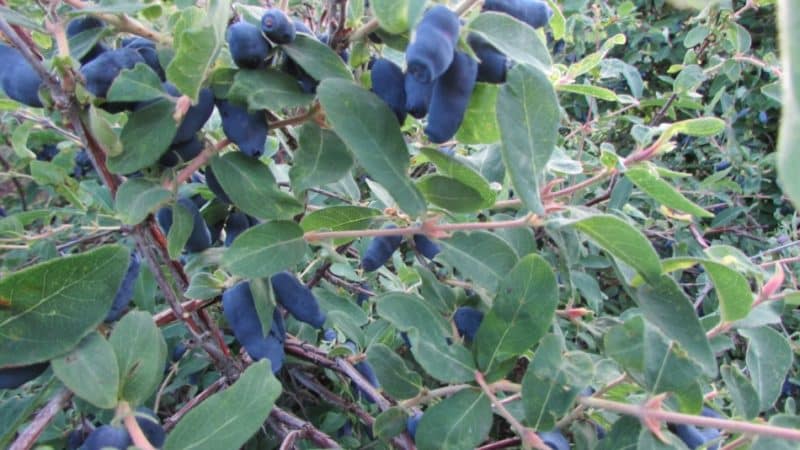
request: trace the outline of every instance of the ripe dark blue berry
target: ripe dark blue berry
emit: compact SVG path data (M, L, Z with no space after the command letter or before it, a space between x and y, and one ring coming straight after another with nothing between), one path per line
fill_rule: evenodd
M539 433L539 436L542 440L547 445L554 450L570 450L570 445L565 436L558 430L552 431Z
M422 83L409 73L404 74L404 87L406 98L406 103L405 108L409 114L418 119L423 117L427 114L432 94L434 83Z
M477 34L471 33L466 40L480 61L478 65L477 77L477 81L496 84L505 82L508 64L507 57L488 42Z
M237 339L254 361L266 358L270 360L273 373L278 372L282 366L285 355L283 345L285 338L286 331L280 311L276 308L273 313L273 319L270 331L265 336L256 309L249 282L241 282L224 292L222 298L224 315L231 327Z
M270 45L262 35L258 27L246 22L242 21L234 24L229 27L226 33L226 38L232 58L236 65L241 68L256 69L265 65L271 49Z
M406 97L404 83L404 75L401 69L395 64L389 60L384 58L380 58L375 60L372 66L371 71L372 91L386 103L391 108L400 124L404 123L406 116Z
M194 135L190 140L172 144L167 151L159 160L159 164L165 167L172 167L176 165L180 162L186 162L198 156L203 151L203 143Z
M93 168L92 164L86 149L82 149L76 153L74 157L74 162L73 175L77 178L81 178L88 174Z
M318 301L310 289L305 286L294 274L286 271L275 274L271 277L271 281L276 300L294 317L298 320L307 323L316 328L321 328L326 319L325 313L320 309Z
M295 23L281 10L277 8L269 8L263 15L261 21L261 30L268 39L275 44L287 44L293 42L296 36L296 30Z
M336 340L337 336L336 330L329 328L324 330L323 335L323 340L328 341L332 341Z
M225 225L225 229L226 235L224 244L226 247L230 246L239 235L250 227L250 221L247 215L241 212L235 212L230 214Z
M441 250L440 246L431 240L423 234L415 234L413 237L414 244L417 250L424 256L429 259L433 259Z
M484 316L483 312L471 307L463 306L457 309L453 317L457 330L462 337L468 342L473 341L476 335Z
M221 185L217 179L211 167L207 165L205 173L205 180L206 184L210 190L214 193L218 200L231 205L232 202L228 196L224 191Z
M211 236L208 227L195 203L190 199L185 197L178 200L178 203L190 212L192 216L193 224L192 231L185 246L185 250L191 253L200 252L211 246ZM159 224L166 234L171 227L173 218L172 213L172 209L168 207L164 207L157 212L156 217Z
M147 439L156 449L162 447L166 439L166 432L160 423L159 419L153 411L145 407L140 407L136 409L136 420L140 428Z
M0 389L15 389L39 376L46 370L50 363L45 362L31 365L10 368L0 369Z
M548 23L553 14L552 10L546 2L539 0L485 0L482 11L492 11L505 13L525 23L534 28L538 28L542 27Z
M220 114L222 122L223 130L228 139L235 143L243 153L251 157L256 158L260 157L264 152L264 148L268 131L268 127L263 111L258 111L251 113L244 107L236 105L225 100L217 99L216 104Z
M42 103L38 95L38 91L42 83L42 81L39 75L22 55L19 51L12 47L6 45L0 44L0 61L2 61L2 65L0 65L0 85L7 96L12 99L23 104L34 107L43 107Z
M361 259L361 267L367 272L371 272L376 270L387 262L402 243L402 236L379 236L372 239L363 255ZM393 225L388 225L386 229L397 228Z
M82 66L80 70L86 80L86 87L94 96L103 98L105 97L113 82L122 70L132 68L138 63L144 63L144 59L136 50L129 48L122 48L105 52L90 62Z
M451 65L443 75L435 82L428 114L428 123L425 129L426 134L432 142L437 143L445 142L453 137L462 123L477 77L477 62L463 52L456 52Z
M410 436L415 440L415 437L418 425L423 415L423 412L416 412L415 414L410 416L407 418L406 429Z
M198 97L198 102L190 107L185 114L173 140L172 145L189 141L196 137L196 133L204 126L213 112L214 106L214 100L213 93L209 88L204 88L200 90ZM182 96L175 86L168 82L166 82L162 85L169 94L176 97Z
M103 425L95 429L87 438L82 447L87 450L100 450L104 448L111 448L120 450L124 450L133 444L128 432L124 428L107 425Z
M445 6L438 5L431 8L426 12L416 28L413 40L407 48L406 53L407 70L419 81L423 83L429 83L441 76L451 64L458 39L460 24L458 16Z
M163 68L159 60L155 43L147 39L138 37L122 40L123 47L135 50L141 55L145 63L158 75L162 82L166 80L166 76Z
M371 365L365 360L355 364L354 368L374 387L377 388L381 387L379 381ZM357 392L362 396L370 403L374 403L376 399L373 396L359 388L358 387Z
M60 152L56 145L50 144L45 144L36 154L36 159L40 161L52 161L55 156Z
M118 320L122 315L132 299L133 298L135 283L140 271L140 258L137 252L132 252L130 256L130 262L126 273L119 288L115 295L112 305L104 321L108 323Z

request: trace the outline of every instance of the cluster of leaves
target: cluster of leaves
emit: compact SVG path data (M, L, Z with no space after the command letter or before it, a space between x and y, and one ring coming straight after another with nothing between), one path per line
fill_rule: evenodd
M662 0L547 1L554 14L539 31L503 13L481 11L474 0L454 4L421 0L284 1L282 7L327 42L304 33L271 49L268 67L244 69L235 65L224 36L231 21L260 22L264 9L259 2L65 2L77 9L12 0L0 8L0 30L12 42L40 53L55 85L39 91L44 108L31 108L0 98L3 211L0 228L0 376L35 364L37 378L17 389L0 391L0 444L62 446L104 424L123 424L141 447L132 410L150 406L168 431L164 448L382 447L451 449L574 445L579 449L679 448L726 442L750 443L752 449L794 448L771 429L754 434L744 421L798 428L795 350L797 279L789 265L797 256L796 214L777 182L776 146L783 77L798 76L777 61L776 8L768 1L722 1L683 11ZM419 18L436 2L463 15L458 50L473 55L466 38L472 33L506 56L511 65L503 84L476 83L456 138L438 147L425 137L426 120L398 117L370 88L369 59L380 56L402 67ZM175 109L201 97L203 90L262 113L270 127L263 151L241 152L216 111L200 132L206 148L193 159L168 168L158 163L176 135ZM78 60L96 45L113 43L134 34L153 40L167 80L184 96L176 101L144 64L120 72L105 101L150 102L150 107L112 114L82 86ZM274 297L269 281L287 270L311 288L301 307ZM236 327L233 308L221 309L245 296L231 293L236 285L249 288L247 338ZM109 25L65 39L67 18L97 16ZM133 302L118 323L103 325L121 285ZM626 416L640 403L677 413L665 419ZM379 265L361 265L376 242L392 242ZM134 283L123 283L133 248L143 258ZM718 415L718 432L691 426L699 413ZM201 248L192 249L193 229L218 229ZM246 353L271 337L270 357ZM163 234L153 217L170 210L169 231ZM237 213L247 231L229 226Z

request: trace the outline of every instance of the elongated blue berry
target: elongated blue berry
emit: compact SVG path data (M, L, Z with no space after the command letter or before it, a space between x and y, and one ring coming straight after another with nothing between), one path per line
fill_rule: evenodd
M553 14L552 10L546 2L539 0L485 0L482 10L505 13L525 23L534 28L538 28L542 27L548 23Z
M466 306L462 306L457 309L453 317L457 329L459 333L467 342L471 342L475 337L482 321L484 313L474 308Z
M433 259L441 250L440 246L431 240L423 234L414 234L413 239L416 249L424 256L429 259Z
M0 77L0 85L7 96L12 99L23 104L34 107L43 107L42 103L38 95L38 91L42 83L42 81L39 75L22 55L19 51L12 47L6 45L0 44Z
M507 57L488 42L477 34L471 33L466 40L480 61L478 65L477 77L477 81L482 82L499 84L505 82L508 64Z
M379 236L372 239L369 244L361 259L361 266L367 272L371 272L376 270L387 262L402 243L402 236ZM393 225L388 225L386 229L397 228Z
M310 289L305 286L295 275L287 271L275 274L271 278L272 286L277 302L283 306L290 314L298 320L307 323L316 328L321 328L326 319L325 313L320 309L318 301Z
M422 83L409 73L404 74L404 87L406 98L406 109L409 114L418 119L423 117L427 114L432 94L434 83Z
M372 66L371 71L372 91L386 103L391 108L400 124L404 123L406 116L406 97L404 83L404 76L402 70L395 64L389 60L384 58L380 58L375 60Z
M223 130L225 134L231 141L237 145L242 153L254 158L260 157L263 153L268 131L268 126L263 111L249 112L246 107L240 106L227 101L218 99L216 102L222 121Z
M425 129L426 134L432 142L437 143L445 142L453 137L462 123L477 78L477 62L463 52L456 52L455 56L451 65L444 74L436 82L434 86L428 116L428 123Z
M420 83L429 83L441 76L451 64L458 39L460 24L458 16L452 11L443 5L436 5L426 12L416 28L413 40L406 50L406 57L407 69Z

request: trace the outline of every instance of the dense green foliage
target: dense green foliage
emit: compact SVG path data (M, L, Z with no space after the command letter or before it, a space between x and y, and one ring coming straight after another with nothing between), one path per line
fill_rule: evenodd
M493 1L367 0L262 2L257 0L44 2L0 1L0 136L0 402L0 448L156 447L161 448L527 448L582 449L721 448L734 442L755 449L794 448L800 438L798 362L797 214L789 197L800 191L792 140L800 78L799 45L787 38L779 49L774 1L550 0ZM800 33L800 12L780 6L787 37Z

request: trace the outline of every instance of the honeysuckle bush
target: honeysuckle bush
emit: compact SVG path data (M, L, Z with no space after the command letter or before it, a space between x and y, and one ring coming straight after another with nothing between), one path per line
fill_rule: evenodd
M800 200L797 156L800 13L787 1L666 2L662 1L547 1L554 13L545 27L536 30L504 14L481 11L480 1L364 0L288 2L98 1L35 2L7 0L0 9L1 34L42 74L41 109L1 98L2 156L0 246L0 374L33 367L34 380L0 392L0 446L54 448L76 445L103 424L124 427L136 447L155 446L136 408L152 409L168 434L162 448L547 448L685 448L700 445L762 449L795 448L799 439L796 327L798 238L793 200ZM426 119L398 121L392 110L370 91L369 60L380 55L403 67L405 49L423 12L437 2L462 15L459 49L470 53L465 37L474 32L507 56L511 64L503 84L477 83L458 133L444 145L431 144L424 131ZM270 130L261 157L246 156L226 136L216 111L200 130L203 151L168 168L163 161L187 107L204 91L263 113ZM134 35L152 40L166 78L183 97L168 97L156 73L141 64L116 77L105 100L150 103L115 115L85 88L79 61L95 45L114 47ZM294 42L273 47L270 66L243 70L234 65L224 32L237 19L257 25L267 6L281 8L325 40L301 33ZM250 310L262 340L283 316L287 333L277 354L255 356L222 311L222 294L242 281L250 283ZM270 290L272 276L288 270L313 291L325 322L319 329L296 319ZM371 242L402 235L400 246L378 270L368 272L360 265ZM189 253L194 207L209 226L211 247ZM66 38L67 21L92 16L107 24ZM467 306L483 314L468 332L453 318ZM133 299L119 319L108 312L119 295ZM422 234L441 248L432 255L414 237ZM233 213L246 213L245 231L231 227ZM297 81L298 72L319 83L313 91ZM210 167L222 191L206 185ZM283 63L291 58L296 71L288 76Z

